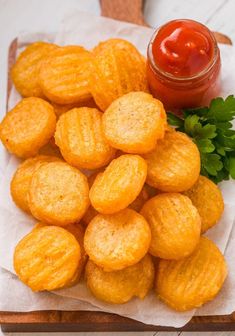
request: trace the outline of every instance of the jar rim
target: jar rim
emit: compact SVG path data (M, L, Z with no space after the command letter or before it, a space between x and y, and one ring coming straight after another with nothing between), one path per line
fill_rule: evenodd
M218 59L219 55L219 50L216 39L213 33L203 24L194 20L190 19L176 19L174 20L168 21L166 24L162 25L157 29L155 31L152 36L148 45L147 51L147 55L150 65L156 73L162 77L163 78L168 80L172 80L176 82L183 83L189 81L196 80L200 80L209 73L216 63ZM213 44L214 52L213 57L208 64L203 70L198 73L191 76L178 77L168 72L161 69L156 63L153 56L152 48L154 40L160 29L168 25L169 23L178 22L178 21L182 22L183 21L196 23L204 28L206 28L208 32Z

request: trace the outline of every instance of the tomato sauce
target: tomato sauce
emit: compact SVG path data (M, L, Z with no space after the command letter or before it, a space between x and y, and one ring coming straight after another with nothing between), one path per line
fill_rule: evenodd
M209 104L210 100L219 94L220 86L220 70L221 66L219 49L213 34L207 27L195 21L189 20L174 20L166 24L156 31L149 44L148 49L148 53L147 72L150 89L155 97L161 100L168 109L179 109L187 107L195 107Z

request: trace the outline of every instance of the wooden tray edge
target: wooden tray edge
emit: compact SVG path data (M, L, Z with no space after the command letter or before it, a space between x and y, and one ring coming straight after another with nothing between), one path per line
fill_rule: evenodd
M181 328L166 327L160 326L149 325L124 317L114 314L90 311L39 311L35 312L22 313L8 312L0 312L0 322L2 325L2 330L5 332L15 332L19 331L28 332L32 332L71 331L155 331L231 331L235 330L235 323L234 314L229 315L207 316L196 316L191 319L191 321Z

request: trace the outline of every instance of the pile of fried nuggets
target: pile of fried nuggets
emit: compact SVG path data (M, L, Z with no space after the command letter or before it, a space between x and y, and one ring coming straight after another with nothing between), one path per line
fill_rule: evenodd
M17 244L14 255L14 267L19 278L34 291L53 290L74 285L80 280L84 269L87 286L98 299L115 304L125 303L135 296L143 299L153 286L157 296L172 308L181 311L197 307L214 298L221 288L227 274L226 264L222 254L213 242L201 235L217 223L222 214L224 206L221 192L213 182L200 174L200 156L197 148L190 138L168 126L163 105L148 92L145 59L131 43L120 39L111 39L101 43L90 52L79 46L59 46L42 42L32 43L21 53L12 69L11 75L16 88L24 98L7 114L0 125L0 137L7 150L24 160L15 173L11 182L11 196L19 208L35 217L40 222Z

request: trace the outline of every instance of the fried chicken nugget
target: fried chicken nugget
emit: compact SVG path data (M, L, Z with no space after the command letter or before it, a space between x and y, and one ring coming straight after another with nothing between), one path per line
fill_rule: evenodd
M89 224L85 232L84 243L85 250L91 260L106 271L110 271L121 270L127 267L135 264L141 260L147 252L149 248L151 238L151 234L149 226L143 216L131 209L125 209L115 214L107 215L98 214Z
M85 267L88 257L85 251L84 246L84 230L83 226L79 223L73 223L75 224L70 224L65 227L64 229L70 232L75 237L79 244L80 248L80 259L78 267L73 277L63 288L66 287L71 287L77 283L78 283L81 277ZM40 222L35 225L35 226L33 230L35 230L45 226L49 225L44 223Z
M12 179L10 187L12 199L13 199L16 205L24 211L30 213L28 201L28 193L31 182L32 177L35 171L39 168L42 163L49 162L58 161L59 159L57 157L42 155L35 156L37 157L27 159L23 163L19 165Z
M70 166L64 162L52 162L50 163L45 163L40 166L33 175L30 186L28 196L30 211L34 217L44 222L49 224L62 226L70 224L80 220L86 211L89 205L89 189L86 176L82 174L79 170Z
M116 148L128 153L133 153L140 154L149 152L154 149L158 140L163 138L164 136L166 125L166 114L163 106L161 102L154 98L150 94L143 92L130 92L111 103L108 109L103 113L102 122L105 136L107 140L112 147Z
M182 192L192 187L198 179L200 171L200 156L198 148L186 134L175 131L166 131L164 139L158 141L155 149L151 152L143 156L147 162L148 166L147 178L146 182L151 186L165 192Z
M216 184L206 177L200 175L196 183L188 190L184 194L189 197L194 205L197 209L201 217L202 222L202 226L201 231L203 233L216 224L222 215L224 208L224 203L222 194L220 190Z
M91 97L90 91L88 85L88 75L90 71L90 67L92 56L90 52L80 46L67 46L63 47L60 47L52 53L47 56L41 64L39 76L39 82L44 95L51 101L62 105L67 104L79 103L90 99Z
M14 154L22 158L27 158L36 155L41 147L45 145L54 134L56 125L56 118L53 107L47 102L40 98L32 97L23 99L9 112L8 112L0 124L0 139L9 152Z
M103 173L98 174L90 190L89 196L92 206L99 212L105 214L111 214L126 208L128 206L135 200L141 191L146 179L147 167L145 160L137 155L126 154L128 155L123 155L112 161Z
M111 103L116 99L129 92L134 91L141 91L148 92L148 87L146 73L146 63L142 56L134 46L130 42L120 39L110 39L99 44L94 50L94 55L92 71L90 73L89 82L92 95L96 103L102 111L106 110Z
M76 272L80 262L81 256L79 243L71 233L62 228L54 226L44 226L33 229L33 230L20 241L15 248L14 257L14 266L16 273L22 282L29 286L33 291L54 290L66 286L73 278Z
M227 275L227 268L225 260L223 256L215 244L205 237L201 237L200 241L195 251L190 256L178 261L160 260L156 278L156 295L172 308L178 311L184 311L199 307L208 301L212 300L217 295L221 288Z
M129 301L135 296L143 299L147 294L153 285L154 277L154 266L150 255L147 254L143 259L136 264L128 267L120 271L106 272L90 260L88 262L86 268L86 279L87 285L95 297L106 302L117 304L121 304Z
M147 201L143 207L141 213L150 225L151 235L150 253L157 257L165 259L175 259L177 260L185 257L191 254L194 250L199 242L201 229L201 219L197 210L193 205L190 199L186 196L175 193L164 193L156 196Z
M55 139L56 143L59 147L63 157L70 164L78 168L89 169L96 169L106 165L114 158L115 150L111 147L109 145L104 136L101 123L101 119L102 113L97 109L85 107L75 108L67 112L60 117L56 127Z
M47 56L49 52L56 50L59 47L54 44L42 42L36 42L26 47L26 49L20 54L11 70L11 77L16 88L19 93L24 97L39 97L43 98L44 96L42 91L39 85L39 71L41 63L46 56Z
M143 206L145 202L149 199L150 195L147 185L144 185L141 191L137 197L129 206L129 207L137 212L139 212ZM91 204L88 209L82 219L85 225L88 225L90 222L98 213ZM98 174L94 173L96 174L92 174L88 179L89 186L91 187L95 179Z

